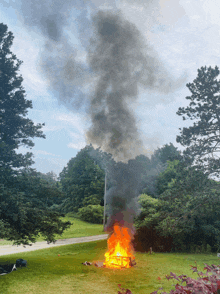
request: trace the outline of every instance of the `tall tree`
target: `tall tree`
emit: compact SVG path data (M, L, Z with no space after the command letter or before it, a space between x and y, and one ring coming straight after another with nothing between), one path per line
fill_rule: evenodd
M193 82L186 85L191 92L191 96L187 96L186 99L190 101L189 107L180 107L177 112L177 115L182 116L184 120L189 119L195 121L193 125L187 128L180 129L181 136L177 136L176 141L182 145L187 147L183 154L186 160L198 168L204 170L205 173L209 175L214 175L219 177L220 165L219 150L220 152L220 139L219 135L220 129L220 82L217 78L219 74L219 69L217 66L214 68L205 66L198 70L197 78Z
M20 146L32 147L35 145L30 138L39 137L46 138L41 129L44 124L39 124L35 125L31 120L27 118L28 108L32 108L32 101L25 99L25 91L22 85L23 80L22 76L18 74L19 68L22 63L10 50L14 38L12 32L8 32L8 27L2 23L0 25L0 145L1 149L0 158L0 165L1 177L1 181L6 180L8 176L14 173L12 168L18 168L30 166L33 162L32 157L32 153L28 152L24 155L15 153Z
M40 232L48 241L53 241L56 234L60 234L71 224L68 222L62 222L59 218L60 214L48 210L36 194L36 188L31 190L24 178L20 176L22 167L25 171L33 162L32 157L33 153L27 152L25 155L15 152L20 146L33 147L34 145L31 139L35 137L46 138L41 129L43 124L34 125L32 121L26 117L28 112L28 108L32 108L32 102L25 99L25 91L22 85L23 77L17 73L22 62L9 50L14 39L12 32L8 32L8 27L0 22L0 152L0 238L13 240L18 244L22 243L26 245L29 241L34 242ZM47 194L52 194L50 190Z
M71 211L78 211L78 209L84 206L91 204L103 204L104 184L104 171L97 165L95 161L90 154L94 151L93 146L87 146L79 152L76 157L71 159L68 163L66 168L64 168L60 175L61 185L62 183L63 190L67 195L67 199L65 200L64 207L64 212Z

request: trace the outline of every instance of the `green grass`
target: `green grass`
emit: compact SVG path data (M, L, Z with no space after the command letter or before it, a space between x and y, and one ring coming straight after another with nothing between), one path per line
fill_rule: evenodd
M63 239L79 237L89 236L105 234L105 232L103 232L103 225L99 224L93 224L85 222L73 217L68 216L60 218L64 221L70 221L72 224L70 228L64 231L62 235L56 235L55 239ZM0 246L3 245L10 245L14 243L11 241L0 241ZM37 239L37 241L44 241L43 237L41 236L40 235Z
M173 272L177 274L185 274L193 278L197 279L198 275L190 270L190 265L195 265L194 261L197 261L199 271L203 271L204 262L210 265L219 263L217 256L212 254L190 254L158 253L154 255L149 255L145 253L135 253L137 265L131 269L116 270L104 268L97 268L94 266L85 266L80 263L87 261L104 261L104 254L107 249L107 239L100 241L68 245L46 249L38 250L33 252L19 253L7 256L0 256L0 264L4 262L13 263L19 258L27 259L28 264L27 268L23 268L4 276L0 276L0 293L5 294L22 293L26 294L45 293L90 294L94 293L105 294L117 294L119 289L117 284L121 284L123 288L127 288L131 290L133 294L148 294L163 286L165 292L169 292L174 288L171 284L177 284L177 280L166 280L165 275ZM161 277L160 281L156 278Z

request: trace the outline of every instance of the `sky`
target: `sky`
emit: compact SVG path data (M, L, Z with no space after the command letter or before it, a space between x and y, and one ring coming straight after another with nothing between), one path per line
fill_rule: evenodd
M71 158L75 156L80 150L90 143L86 134L91 125L91 121L86 109L88 100L91 95L91 86L95 80L88 67L88 40L92 35L91 16L101 10L115 12L120 11L125 19L134 24L141 33L144 40L153 50L164 69L170 75L173 85L168 92L138 86L138 98L130 104L136 120L139 134L143 142L144 152L149 156L159 147L171 143L180 150L184 150L182 146L176 142L176 136L180 134L179 128L186 127L192 125L192 121L185 121L176 114L179 107L187 106L188 102L185 97L191 95L185 84L193 82L197 75L197 70L203 66L219 66L220 58L220 2L216 0L147 0L124 0L110 1L99 0L75 1L74 6L70 0L57 1L47 1L51 7L41 6L41 1L22 1L0 0L0 19L14 35L14 41L11 50L23 63L20 68L20 74L24 77L23 86L26 92L26 99L32 100L33 108L28 111L28 117L35 123L46 123L43 129L46 139L36 138L32 141L36 144L32 149L20 148L19 152L33 151L35 164L31 166L43 174L52 171L58 175ZM59 59L59 52L67 59L66 67L71 66L69 56L73 56L76 73L74 78L69 80L66 88L58 83L64 73L62 63ZM46 32L42 24L51 20L51 15L55 16L63 32ZM39 5L39 13L31 10L28 3L32 3L35 8ZM60 46L51 47L57 39ZM48 67L49 62L53 62L56 66Z

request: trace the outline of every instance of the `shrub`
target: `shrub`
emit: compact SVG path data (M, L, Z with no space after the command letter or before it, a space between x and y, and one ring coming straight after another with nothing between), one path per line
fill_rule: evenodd
M81 220L86 221L91 223L100 224L103 222L103 217L104 207L100 205L88 205L88 206L80 208L77 215Z

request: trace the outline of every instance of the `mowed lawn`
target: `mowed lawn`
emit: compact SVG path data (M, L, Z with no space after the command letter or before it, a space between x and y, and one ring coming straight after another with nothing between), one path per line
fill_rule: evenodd
M65 239L79 237L90 236L97 235L106 234L103 230L103 225L99 224L93 224L85 222L73 217L68 216L60 218L64 221L70 221L72 224L70 228L64 231L62 235L56 235L56 239ZM6 241L0 241L0 246L3 245L7 245L14 244L12 243L14 242L5 240ZM36 241L44 241L43 236L39 236Z
M197 261L199 271L203 271L204 263L217 265L219 261L216 254L184 254L162 253L155 253L155 255L149 255L145 253L135 253L137 265L131 269L116 270L104 268L98 268L94 266L83 266L82 262L89 261L91 262L104 260L104 255L107 249L107 240L68 245L24 253L19 253L0 257L0 263L15 263L16 259L21 258L26 259L28 264L27 268L22 268L9 274L0 277L0 294L11 293L20 293L29 294L44 293L91 294L95 293L104 294L117 294L119 289L117 284L121 284L123 288L127 288L131 290L133 294L148 294L163 286L166 293L175 288L171 284L177 284L177 280L166 280L165 275L173 272L178 275L185 274L193 278L198 278L197 273L192 273L190 265L195 265L195 261Z

